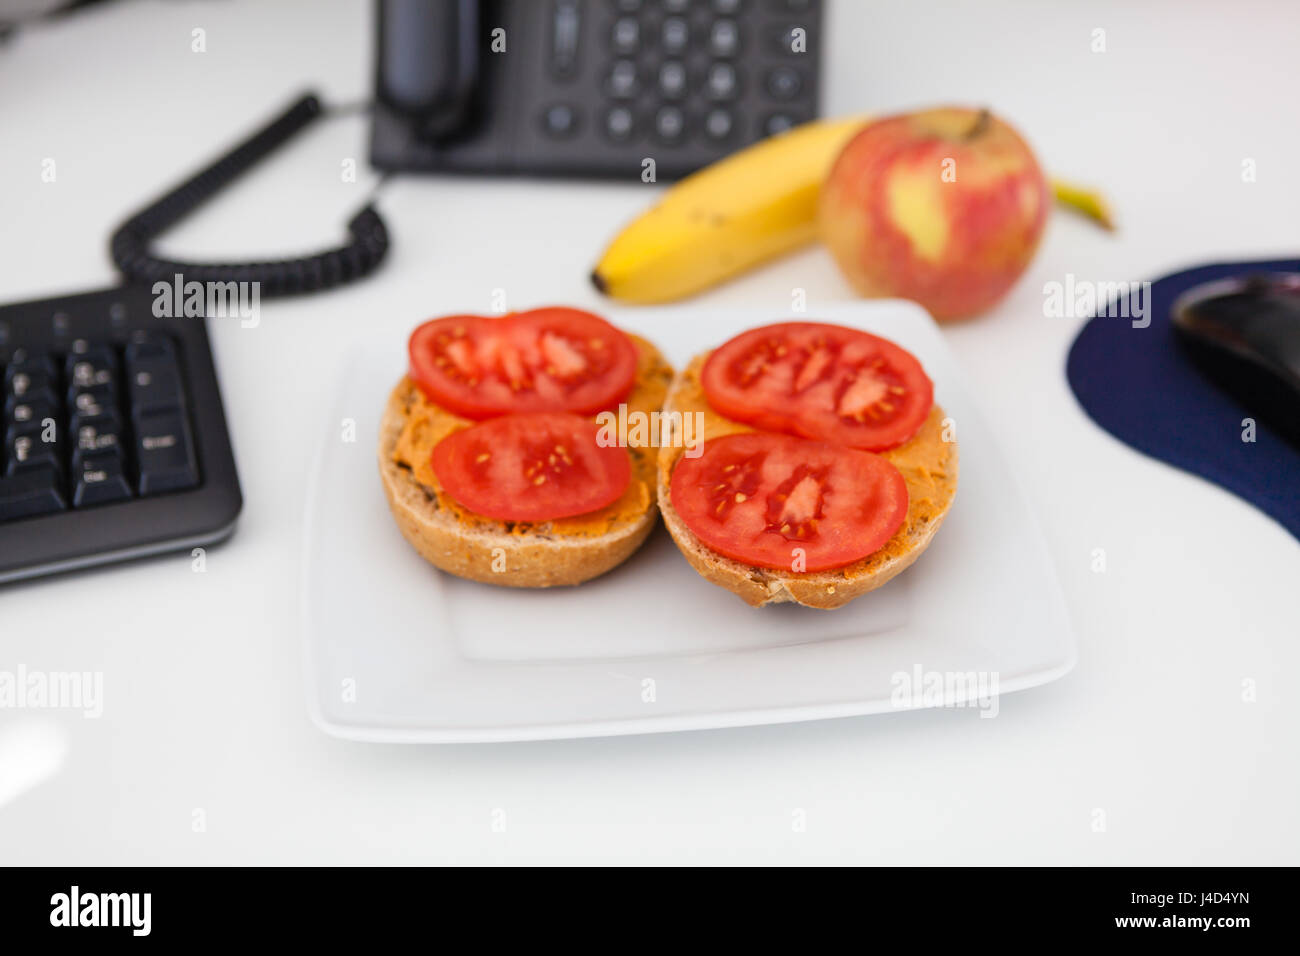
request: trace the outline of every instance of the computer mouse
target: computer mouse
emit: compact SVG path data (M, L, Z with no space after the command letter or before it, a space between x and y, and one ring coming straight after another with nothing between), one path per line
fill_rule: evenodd
M1179 340L1198 369L1237 400L1249 415L1268 425L1300 449L1300 273L1270 273L1235 277L1202 284L1183 293L1172 305L1172 321Z

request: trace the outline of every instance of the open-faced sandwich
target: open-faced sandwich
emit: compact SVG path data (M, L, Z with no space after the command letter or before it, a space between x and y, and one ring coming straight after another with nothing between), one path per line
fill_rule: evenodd
M694 359L672 385L664 413L703 420L702 439L690 455L678 442L665 442L659 452L658 497L666 525L689 562L706 579L732 591L753 606L792 601L816 608L836 608L885 583L910 565L928 545L951 505L958 480L955 432L934 400L932 383L915 357L890 341L855 329L822 323L790 322L753 329Z
M571 308L545 308L495 317L454 314L419 325L409 340L409 371L392 392L380 427L379 468L391 510L403 535L432 565L461 577L505 586L540 587L577 584L610 570L634 553L656 523L655 446L626 447L603 437L595 416L625 406L626 415L658 416L674 372L651 342L625 333L595 315Z

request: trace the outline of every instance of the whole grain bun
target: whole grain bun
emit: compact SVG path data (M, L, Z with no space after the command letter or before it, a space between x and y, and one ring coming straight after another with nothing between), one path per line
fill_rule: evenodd
M392 392L381 422L378 452L380 477L393 515L402 534L423 557L439 569L464 578L501 586L535 588L579 584L615 568L639 548L656 522L655 472L657 447L627 448L632 459L632 478L622 498L607 507L585 515L539 523L503 522L470 512L451 498L439 483L430 463L431 448L447 435L474 423L431 402L409 378L403 378ZM639 357L635 386L626 400L629 411L659 412L674 372L651 342L632 335Z
M906 482L910 502L905 520L893 537L878 551L846 567L817 572L789 572L750 566L726 557L709 548L693 533L673 507L669 491L673 471L685 449L667 444L659 450L658 500L667 528L690 564L706 579L733 592L752 606L791 602L822 609L835 609L883 585L912 564L929 544L948 511L956 491L958 468L957 442L944 440L944 411L936 403L917 435L901 446L881 454L898 468ZM703 413L702 441L755 429L717 414L707 403L699 377L708 352L697 356L678 377L669 392L663 412Z

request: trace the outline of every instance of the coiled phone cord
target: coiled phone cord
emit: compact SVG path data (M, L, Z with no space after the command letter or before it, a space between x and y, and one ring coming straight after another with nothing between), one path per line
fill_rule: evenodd
M352 281L371 273L383 259L390 245L386 225L371 202L346 224L352 240L343 246L303 257L231 263L193 263L156 257L149 252L150 242L323 115L325 110L315 94L307 94L237 147L134 216L117 229L110 241L111 256L121 272L130 280L148 283L171 282L178 273L185 281L214 282L234 281L260 283L260 296L290 295L325 289Z

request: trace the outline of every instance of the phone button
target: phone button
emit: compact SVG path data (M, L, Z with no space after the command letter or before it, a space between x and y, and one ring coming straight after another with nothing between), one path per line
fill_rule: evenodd
M738 82L736 70L730 63L718 62L712 65L707 76L706 85L710 98L717 100L729 100L736 95Z
M611 38L612 45L616 52L623 54L635 53L640 45L640 26L639 21L631 17L623 17L616 21L613 28Z
M552 28L552 53L551 66L557 77L568 78L576 72L578 42L580 31L580 14L578 0L555 0Z
M687 78L686 67L679 61L667 61L661 67L659 73L659 87L664 96L673 99L680 98L686 92Z
M675 16L664 20L662 26L662 47L667 54L677 55L683 53L689 45L690 37L689 27L687 21L681 17Z
M667 142L674 142L681 139L685 132L686 121L685 116L679 108L672 106L666 106L659 110L655 118L655 129L659 138Z
M736 55L740 42L738 25L732 20L719 20L714 23L711 29L709 47L712 54L719 57L731 57Z
M548 135L557 138L565 138L576 132L578 121L577 113L572 107L566 104L555 104L543 111L542 120L543 128Z
M734 122L731 113L724 109L714 109L707 114L704 121L704 130L711 139L719 141L727 139L733 130Z
M785 112L777 112L768 115L763 124L763 135L768 136L776 135L787 131L807 120Z
M635 129L635 124L633 114L628 108L620 106L609 110L605 118L605 131L610 139L617 142L625 142L631 139Z
M776 51L785 54L800 54L807 51L810 41L806 28L798 25L788 25L775 31L772 36L773 45Z
M778 99L791 99L799 93L802 87L801 77L797 71L789 67L780 67L767 74L767 89L772 96Z
M634 97L638 91L638 78L636 64L630 60L621 60L614 63L609 74L608 85L611 96L618 99L626 99Z

